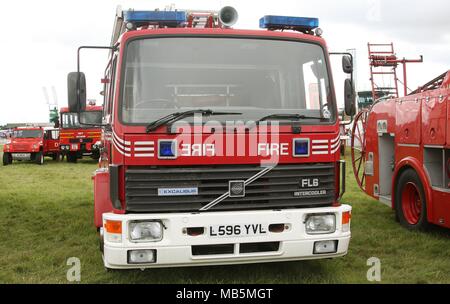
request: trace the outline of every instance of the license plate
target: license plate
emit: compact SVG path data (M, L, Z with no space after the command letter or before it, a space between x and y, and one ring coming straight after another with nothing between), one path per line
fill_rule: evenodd
M30 158L30 153L14 153L11 155L15 158Z
M209 237L238 237L253 236L266 235L268 232L268 224L245 224L223 225L215 225L209 227Z

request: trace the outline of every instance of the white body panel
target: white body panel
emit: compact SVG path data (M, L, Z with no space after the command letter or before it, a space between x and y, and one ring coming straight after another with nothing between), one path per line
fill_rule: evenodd
M351 211L351 207L347 205L336 207L314 208L281 210L277 211L271 210L220 212L147 214L121 214L105 213L102 221L109 220L122 221L122 241L118 243L104 239L104 263L106 268L144 268L190 266L272 262L327 258L343 256L347 253L351 235L349 227L347 232L342 230L342 212ZM230 237L211 237L206 234L198 236L190 236L183 232L184 228L193 227L205 227L221 225L242 224L253 224L261 223L274 224L284 224L289 228L281 233L269 232L265 235ZM132 242L129 237L128 228L128 222L135 220L153 220L162 220L165 226L163 238L160 242ZM329 234L307 235L304 222L307 214L334 213L336 217L336 232ZM215 244L234 244L234 254L211 255L193 256L191 250L191 245L212 245ZM134 249L155 249L157 253L156 263L146 264L128 264L127 259L128 250ZM281 242L278 251L249 253L239 253L239 243L257 243L259 242ZM338 240L337 253L327 254L313 254L314 241Z

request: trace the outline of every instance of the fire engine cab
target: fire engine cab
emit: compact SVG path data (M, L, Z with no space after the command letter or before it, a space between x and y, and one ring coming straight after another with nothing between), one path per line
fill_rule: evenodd
M384 97L375 101L373 105L359 113L355 118L352 137L352 159L355 176L361 189L369 195L386 204L395 210L398 221L404 226L411 229L422 230L433 224L450 228L450 70L403 97L395 98ZM394 59L383 59L384 64L393 64Z
M3 165L7 165L12 164L13 160L30 160L40 165L44 164L44 156L51 156L55 161L58 157L59 151L59 130L54 128L30 127L18 127L13 129L11 136L6 142L3 148Z
M80 47L77 54L87 49L104 49L109 51L109 60L104 78L105 92L102 142L99 166L94 175L95 224L99 231L105 268L140 268L270 262L341 257L347 253L350 240L351 206L339 203L345 188L345 164L339 159L340 133L335 93L326 44L316 18L265 16L260 19L260 30L240 30L231 28L237 18L237 11L229 6L217 12L183 10L123 11L118 8L110 47ZM84 114L86 97L86 77L79 69L68 76L69 109ZM351 79L346 79L345 84L347 115L354 115L354 93ZM343 71L350 75L353 69L351 56L343 55Z
M66 156L68 162L74 162L86 155L90 156L94 159L99 159L99 149L97 144L100 142L101 136L101 129L95 126L101 123L102 115L102 106L88 105L83 113L81 119L85 123L80 125L78 113L72 112L71 113L67 107L60 108L60 143L61 153L63 157Z

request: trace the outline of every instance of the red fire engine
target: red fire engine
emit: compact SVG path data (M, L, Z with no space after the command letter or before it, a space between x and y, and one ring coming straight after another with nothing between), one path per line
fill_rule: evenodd
M44 164L44 156L51 156L55 161L58 157L59 151L59 130L52 128L32 127L18 127L13 129L11 136L6 142L3 148L3 165L11 164L13 160L31 160L40 165Z
M84 124L80 124L78 117L78 113L70 112L68 108L64 107L60 109L60 145L62 157L67 156L67 162L75 162L84 156L88 155L95 159L99 160L99 154L98 143L100 143L101 137L101 130L97 125L101 124L102 114L102 106L87 106L85 111L82 115L81 119Z
M450 70L404 97L398 97L398 85L387 88L395 98L383 97L375 101L369 109L362 110L355 118L352 137L352 160L356 180L363 191L394 209L398 220L404 226L411 229L426 229L430 223L445 227L450 227L450 80ZM398 60L393 53L374 54L369 45L369 59L372 67L389 66L394 69L400 64L404 64L405 59ZM406 77L404 77L404 86L407 93Z
M340 159L340 129L328 51L316 18L264 16L260 21L261 30L239 30L231 28L237 17L236 9L227 6L219 12L193 11L117 11L111 45L107 47L80 47L79 51L90 48L110 50L110 58L103 81L105 85L104 118L100 165L94 176L95 224L99 230L105 268L137 268L269 262L340 257L347 253L350 239L350 206L339 203L344 190L345 165ZM78 71L68 75L69 106L72 112L84 113L86 95L85 78L78 61ZM354 96L352 80L346 79L346 113L354 115ZM343 55L343 71L350 75L353 69L351 56Z

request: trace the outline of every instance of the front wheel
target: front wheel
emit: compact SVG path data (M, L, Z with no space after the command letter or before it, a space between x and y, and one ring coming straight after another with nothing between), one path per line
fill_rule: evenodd
M35 154L35 160L36 164L41 165L44 163L44 157L43 152L39 152Z
M12 157L10 153L5 152L4 154L3 152L3 164L4 166L8 165L12 163Z
M426 230L430 225L427 220L427 202L422 182L416 172L412 169L406 169L399 177L396 188L395 199L395 206L396 216L402 226L412 230Z

